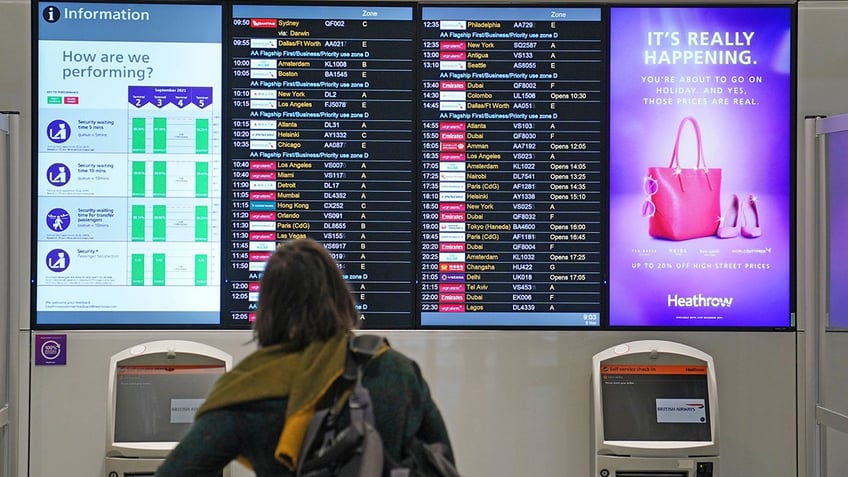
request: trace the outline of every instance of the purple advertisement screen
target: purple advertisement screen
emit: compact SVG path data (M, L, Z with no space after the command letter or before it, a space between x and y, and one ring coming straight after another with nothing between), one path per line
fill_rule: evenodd
M848 180L848 153L848 132L844 131L828 135L827 153L828 159L829 203L829 272L830 276L829 285L829 320L828 327L836 329L848 329L848 296L845 292L848 288L848 248L842 246L848 233L848 192L844 186Z
M792 159L792 36L793 14L790 6L766 7L611 8L610 217L610 325L661 327L792 327L791 247Z

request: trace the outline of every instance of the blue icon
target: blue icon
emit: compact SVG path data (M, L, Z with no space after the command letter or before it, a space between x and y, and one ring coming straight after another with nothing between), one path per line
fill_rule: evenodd
M71 176L69 168L65 164L59 163L54 163L47 169L47 179L50 184L59 187L66 185L69 181Z
M65 230L69 227L71 220L70 215L66 210L59 208L55 208L48 212L46 219L47 225L53 232L61 232Z
M56 144L60 144L66 142L70 137L71 132L69 124L63 120L57 119L50 123L47 128L47 134L49 139Z
M67 252L61 249L53 249L46 255L46 264L49 269L54 272L63 272L68 268L70 260Z

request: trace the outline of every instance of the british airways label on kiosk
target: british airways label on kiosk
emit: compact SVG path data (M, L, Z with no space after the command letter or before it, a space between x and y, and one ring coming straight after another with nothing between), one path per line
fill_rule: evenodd
M656 414L658 423L706 423L706 407L704 399L662 399L656 399Z
M204 399L180 398L178 399L171 399L170 412L170 422L173 424L188 424L192 423L195 414L197 410L204 401Z

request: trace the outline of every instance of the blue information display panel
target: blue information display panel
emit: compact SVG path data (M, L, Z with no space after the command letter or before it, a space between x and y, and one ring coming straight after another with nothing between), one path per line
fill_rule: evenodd
M37 156L33 168L36 209L33 257L35 324L58 326L97 325L219 325L220 321L221 205L222 6L216 5L49 3L38 3L37 80L34 91L37 126L32 128Z

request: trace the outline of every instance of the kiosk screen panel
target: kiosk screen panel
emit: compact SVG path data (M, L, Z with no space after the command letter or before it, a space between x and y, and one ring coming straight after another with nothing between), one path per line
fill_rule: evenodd
M712 439L707 373L707 365L649 365L630 364L626 365L601 365L601 391L604 422L603 420L604 441L675 441L706 442Z
M205 398L217 378L225 372L225 365L159 366L154 365L142 366L118 366L116 378L115 416L115 442L177 442L185 435L192 423L195 412Z

